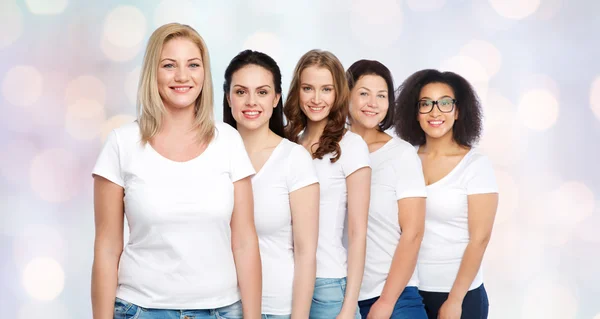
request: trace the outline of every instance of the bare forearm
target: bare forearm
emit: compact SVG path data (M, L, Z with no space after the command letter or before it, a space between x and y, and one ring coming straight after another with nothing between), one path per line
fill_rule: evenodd
M295 264L293 290L292 319L308 318L309 316L314 288L316 273L316 257L314 252L312 253L295 253Z
M449 299L454 299L462 302L480 268L484 253L487 246L487 242L469 242L465 250L457 276L449 295Z
M245 243L243 247L233 251L236 266L238 282L241 295L243 310L243 318L259 319L261 315L262 281L261 263L257 239L255 238Z
M418 254L421 242L422 236L418 235L403 235L401 237L394 254L389 273L380 298L380 299L394 305L406 286L413 274L416 266Z
M342 309L342 311L352 312L356 311L358 301L358 297L363 276L364 270L366 247L366 232L361 231L354 234L349 234L348 261L348 265L347 284L345 297Z
M92 277L91 290L93 317L95 319L112 319L114 315L114 304L116 295L118 267L118 258L110 257L95 257L92 268Z

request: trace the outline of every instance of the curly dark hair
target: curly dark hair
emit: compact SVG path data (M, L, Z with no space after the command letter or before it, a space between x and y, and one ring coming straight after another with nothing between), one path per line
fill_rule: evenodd
M300 77L303 70L309 67L314 66L327 69L331 72L333 78L335 94L335 100L327 118L327 123L321 136L318 143L319 145L316 151L311 154L313 158L322 159L325 154L333 153L335 155L329 160L333 163L337 161L341 155L341 150L339 143L346 131L345 126L348 115L349 90L343 66L337 57L330 52L319 50L311 50L301 57L295 68L293 77L287 98L284 104L284 113L289 121L285 127L285 135L287 139L294 142L298 142L300 132L306 128L307 122L307 117L303 112L300 105L300 87L301 81Z
M356 62L350 66L346 72L347 79L350 91L354 88L355 84L362 76L369 75L374 75L379 76L385 80L387 86L389 107L385 117L379 125L379 130L383 132L393 125L395 110L394 105L395 99L393 78L389 69L384 65L378 61L374 60L367 60L363 59Z
M462 146L471 147L477 143L480 137L482 128L482 112L480 102L476 93L471 84L461 76L452 72L443 72L433 69L427 69L416 72L409 77L400 85L396 93L397 97L395 102L396 114L394 121L394 125L395 131L401 138L414 145L423 145L426 141L425 134L417 120L418 116L418 102L422 88L426 85L432 83L442 83L448 85L453 90L456 101L456 107L458 111L458 118L454 124L452 130L454 141Z
M282 94L281 78L282 78L280 69L275 61L271 57L264 53L250 50L244 50L234 57L226 68L225 74L225 78L223 86L224 95L223 100L223 121L228 124L237 129L237 123L233 117L229 103L227 99L227 94L229 93L233 74L242 68L248 65L257 65L269 71L272 75L274 85L274 89L277 94ZM284 138L283 109L282 96L273 111L272 115L269 121L269 127L271 131Z

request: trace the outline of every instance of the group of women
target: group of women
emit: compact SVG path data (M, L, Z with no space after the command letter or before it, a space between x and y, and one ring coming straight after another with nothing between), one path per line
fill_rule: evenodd
M494 173L489 160L474 147L481 132L481 109L475 92L467 81L455 73L424 69L412 75L396 90L389 70L381 62L360 59L345 70L333 53L312 49L299 59L285 100L282 92L281 73L276 61L264 53L246 50L234 57L224 73L223 124L215 121L209 54L203 38L189 26L174 23L161 26L151 35L145 53L138 91L138 120L111 131L93 170L96 232L92 276L92 302L94 318L188 319L225 318L371 318L487 318L488 301L482 278L481 263L492 229L498 198ZM123 243L124 215L129 223L129 242Z

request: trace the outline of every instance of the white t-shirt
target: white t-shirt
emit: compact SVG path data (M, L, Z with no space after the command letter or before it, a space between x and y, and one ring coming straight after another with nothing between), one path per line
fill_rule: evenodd
M254 174L254 170L237 131L224 123L216 123L215 137L201 155L187 162L175 162L160 155L148 143L142 146L138 123L134 122L112 131L109 136L93 170L93 174L101 176L124 188L124 205L130 231L129 240L124 249L119 262L117 297L146 308L175 309L213 309L234 303L240 299L231 242L230 222L234 203L234 193L233 182Z
M402 231L398 219L398 200L413 197L426 197L427 195L420 159L412 145L398 138L393 138L383 146L369 155L372 170L370 206L368 224L366 257L364 275L358 300L365 300L380 296L383 290ZM416 270L406 286L419 286ZM406 214L411 212L401 212Z
M320 278L344 278L347 274L347 252L342 241L347 210L347 195L346 178L358 169L369 166L369 153L367 145L360 136L354 133L347 131L340 142L341 156L335 163L331 163L332 154L325 154L322 159L313 159L317 173L320 185L319 235L317 253L317 269L316 276Z
M263 292L262 299L262 313L274 315L290 315L292 310L292 301L294 270L294 253L290 199L290 193L309 185L319 183L310 154L301 146L284 138L274 150L259 172L252 179L254 196L255 220L259 243L262 265Z
M498 189L492 165L488 158L473 147L452 171L440 180L427 187L426 212L425 232L420 251L418 263L419 289L434 292L449 292L452 287L458 273L464 252L469 241L468 218L468 195L491 193L497 193ZM477 289L484 281L481 267L468 290Z

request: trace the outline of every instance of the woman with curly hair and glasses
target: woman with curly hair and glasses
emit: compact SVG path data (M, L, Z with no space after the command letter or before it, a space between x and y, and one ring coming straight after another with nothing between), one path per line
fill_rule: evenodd
M473 319L487 318L489 304L483 281L481 262L491 235L498 202L498 190L493 168L489 159L475 147L481 133L482 119L480 103L472 86L458 74L428 69L414 73L400 86L397 101L398 112L395 122L395 130L403 139L416 146L422 165L427 191L425 230L418 261L419 288L429 319Z
M348 114L349 90L342 64L331 52L316 50L311 50L302 56L296 66L287 99L284 105L284 112L288 120L285 132L287 138L304 146L313 157L320 185L319 235L318 239L316 281L310 313L310 318L360 318L357 304L364 268L371 171L369 164L369 154L367 146L360 136L349 131L345 127ZM344 247L343 240L346 215L347 219L348 250Z

